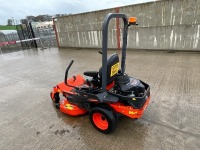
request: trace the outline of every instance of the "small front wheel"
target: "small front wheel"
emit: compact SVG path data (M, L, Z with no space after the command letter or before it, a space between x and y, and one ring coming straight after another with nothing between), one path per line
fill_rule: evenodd
M60 100L59 93L55 93L51 92L50 95L51 98L54 103L59 103Z
M116 127L116 119L112 111L110 110L108 110L103 108L97 107L93 107L95 108L92 108L89 115L90 119L90 120L95 128L99 131L105 134L107 134L113 131Z

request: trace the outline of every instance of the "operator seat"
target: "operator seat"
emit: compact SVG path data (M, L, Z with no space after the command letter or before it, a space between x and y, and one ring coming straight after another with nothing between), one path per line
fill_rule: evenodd
M119 58L117 54L115 52L114 54L110 55L107 60L107 85L111 83L116 79L119 68ZM98 81L101 86L102 80L102 66L99 70L99 72L95 71L87 71L83 73L85 75L91 77L93 77L94 80L98 80Z

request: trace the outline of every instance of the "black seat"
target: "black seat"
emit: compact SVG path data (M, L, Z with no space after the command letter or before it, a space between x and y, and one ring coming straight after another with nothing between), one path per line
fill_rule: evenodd
M83 73L84 75L95 78L98 78L98 73L100 72L94 71L87 71Z
M111 83L116 79L119 68L119 58L117 54L115 53L111 55L110 55L107 60L107 85ZM102 81L102 66L99 70L100 81Z
M119 58L117 54L115 53L111 55L110 55L107 60L107 85L111 83L116 79L119 68ZM99 70L99 72L95 71L88 71L84 72L84 75L92 77L95 79L99 79L100 81L100 85L102 81L102 66Z

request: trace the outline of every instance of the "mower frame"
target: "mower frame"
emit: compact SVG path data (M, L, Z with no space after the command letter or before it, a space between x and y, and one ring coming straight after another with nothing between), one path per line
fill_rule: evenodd
M125 72L126 52L127 43L128 27L131 25L136 25L136 19L131 18L132 22L128 19L126 15L121 13L109 13L105 18L103 23L102 34L102 63L101 80L97 83L102 85L98 86L91 90L98 90L94 92L90 92L90 87L88 87L88 84L84 78L80 75L73 76L73 77L68 79L68 72L74 61L72 60L66 69L64 81L54 86L53 90L50 94L51 98L55 104L56 108L60 109L60 111L64 113L69 115L74 116L82 115L89 112L90 120L95 128L99 131L106 134L111 132L115 130L116 125L116 121L118 117L124 115L134 119L140 118L148 105L150 101L150 89L149 85L142 81L138 80L144 87L144 92L142 96L132 96L122 95L120 90L119 94L113 90L116 83L114 77L114 81L107 83L108 69L107 71L108 62L107 58L108 44L108 27L109 23L112 18L122 18L124 24L123 33L123 43L121 53L121 67L120 71L115 72L115 75L126 76ZM117 61L115 60L111 67L117 64L118 70L119 59L117 54L113 54L112 56L117 56ZM90 75L93 74L93 79L100 75L100 71L98 72L90 72ZM59 94L62 94L65 98L64 100L60 101ZM134 78L129 77L132 82ZM86 85L86 91L84 88ZM113 76L111 73L111 77Z

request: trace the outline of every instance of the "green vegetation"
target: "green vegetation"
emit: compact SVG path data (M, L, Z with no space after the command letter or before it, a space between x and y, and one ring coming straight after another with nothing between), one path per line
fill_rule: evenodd
M16 26L12 25L2 26L0 24L0 30L16 30Z

